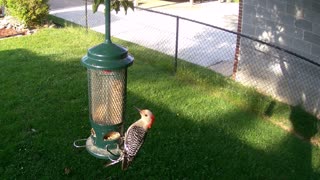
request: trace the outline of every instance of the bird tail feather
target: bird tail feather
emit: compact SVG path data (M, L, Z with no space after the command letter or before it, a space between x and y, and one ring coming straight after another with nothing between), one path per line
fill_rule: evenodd
M129 166L129 162L127 158L125 157L124 156L122 163L122 170L127 170L127 169Z

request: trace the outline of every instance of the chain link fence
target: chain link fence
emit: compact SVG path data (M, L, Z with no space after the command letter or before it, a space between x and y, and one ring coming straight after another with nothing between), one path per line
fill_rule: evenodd
M239 53L238 66L234 75L235 80L247 86L253 87L263 93L271 96L283 102L293 105L299 105L304 107L308 111L314 114L319 118L320 112L320 64L286 50L280 48L276 46L246 37L241 37Z
M156 57L155 51L161 52L168 55L172 60L172 66L175 71L179 70L179 61L186 61L204 67L208 68L227 77L230 77L244 85L256 88L259 92L269 95L283 102L293 105L301 105L308 111L320 117L320 64L274 45L266 43L254 38L232 31L193 20L148 9L136 8L134 13L130 12L126 16L123 11L116 14L112 13L111 18L111 35L118 38L140 45L135 48L138 52L141 45L152 50L142 53L151 58ZM81 25L86 26L96 31L104 33L105 29L103 10L94 14L89 10L87 14L82 6L82 10L76 8L68 12L68 16L63 18ZM67 17L76 17L84 17L77 20ZM59 12L53 15L62 17Z

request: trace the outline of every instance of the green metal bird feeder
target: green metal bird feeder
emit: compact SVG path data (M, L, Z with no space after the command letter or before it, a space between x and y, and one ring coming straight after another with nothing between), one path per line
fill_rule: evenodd
M110 33L110 0L105 0L105 20L106 24L105 31L105 42L102 43L89 49L87 53L81 60L83 66L87 67L88 79L89 111L89 119L92 127L91 134L87 140L85 147L90 154L98 158L105 159L114 160L120 157L122 137L123 137L123 124L125 108L127 69L133 62L134 58L129 54L127 49L119 45L117 45L111 42Z

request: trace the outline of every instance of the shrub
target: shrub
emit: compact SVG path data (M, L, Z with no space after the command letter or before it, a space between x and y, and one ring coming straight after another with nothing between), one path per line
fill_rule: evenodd
M41 24L41 22L45 19L49 12L48 0L6 0L6 5L10 14L11 15L16 17L28 26L35 26Z
M0 0L0 7L2 5L6 5L6 0Z

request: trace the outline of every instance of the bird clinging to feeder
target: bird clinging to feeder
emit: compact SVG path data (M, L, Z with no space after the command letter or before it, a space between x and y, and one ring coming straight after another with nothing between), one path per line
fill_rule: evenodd
M141 118L131 125L128 129L125 134L124 141L124 148L123 152L122 169L126 170L137 154L143 143L146 136L148 130L151 128L155 118L151 111L146 109L142 110L141 110L137 108L140 113L141 117Z

